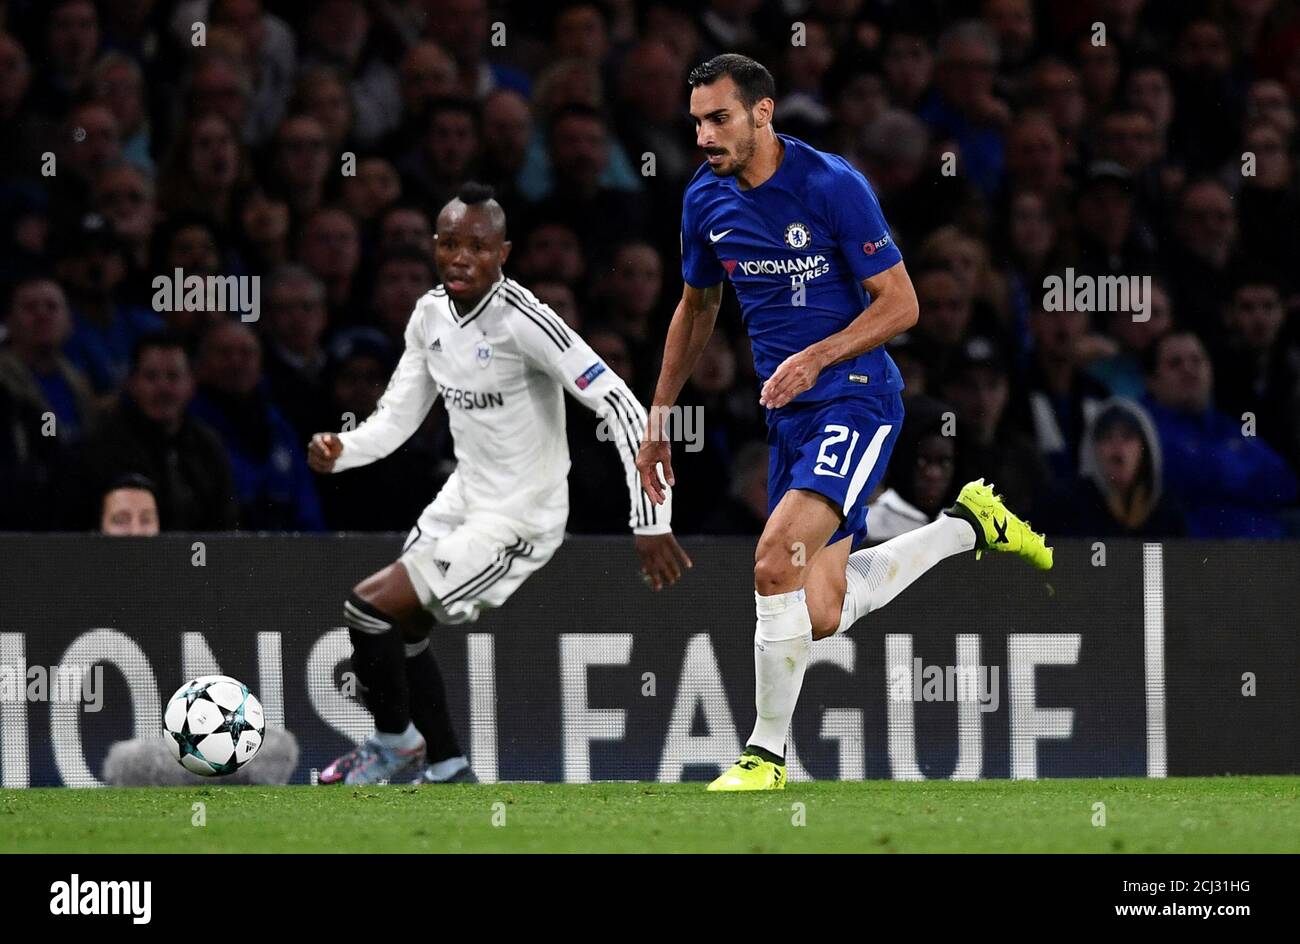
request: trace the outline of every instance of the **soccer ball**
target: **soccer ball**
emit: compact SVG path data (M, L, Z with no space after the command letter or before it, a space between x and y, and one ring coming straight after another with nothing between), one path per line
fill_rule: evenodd
M253 759L262 745L265 728L264 711L259 701L244 684L228 676L210 675L196 678L177 690L168 701L163 718L166 739L179 763L193 773L204 776L219 776L231 774Z

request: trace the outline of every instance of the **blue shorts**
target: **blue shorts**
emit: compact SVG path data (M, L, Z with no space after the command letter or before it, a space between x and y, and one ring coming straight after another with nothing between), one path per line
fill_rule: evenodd
M867 502L882 479L902 425L904 412L901 394L891 393L878 396L861 396L787 407L769 414L769 515L789 489L810 490L828 498L841 513L841 526L830 539L829 545L851 536L855 546L867 540Z

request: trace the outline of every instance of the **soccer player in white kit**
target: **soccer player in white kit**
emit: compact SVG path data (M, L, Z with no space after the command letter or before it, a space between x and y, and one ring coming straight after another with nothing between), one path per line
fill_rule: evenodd
M568 455L563 397L565 390L596 413L622 458L631 504L630 521L644 579L655 590L675 582L691 562L670 531L671 503L655 504L643 492L635 461L647 414L625 384L547 305L501 271L510 250L503 211L487 187L470 183L438 214L434 258L442 282L419 300L405 331L405 350L374 413L353 431L315 434L309 446L309 464L318 472L340 472L383 459L417 431L439 395L444 399L455 444L456 470L416 523L398 560L357 584L343 607L353 647L353 667L365 702L375 718L376 733L321 772L321 783L442 782L472 778L467 760L454 745L440 676L427 643L433 621L455 624L475 620L482 610L499 606L561 545L568 514Z

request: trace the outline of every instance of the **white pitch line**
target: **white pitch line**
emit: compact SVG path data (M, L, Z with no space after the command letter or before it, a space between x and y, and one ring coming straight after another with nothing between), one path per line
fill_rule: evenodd
M1143 544L1144 661L1147 726L1147 776L1153 778L1166 778L1167 772L1166 711L1164 649L1164 594L1162 545L1155 543Z

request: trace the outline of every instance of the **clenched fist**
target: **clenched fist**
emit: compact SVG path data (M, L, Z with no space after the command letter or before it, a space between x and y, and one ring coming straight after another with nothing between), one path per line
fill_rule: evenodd
M335 464L343 450L343 444L336 434L328 432L314 434L308 446L307 455L309 467L314 471L320 473L328 473L332 471Z

